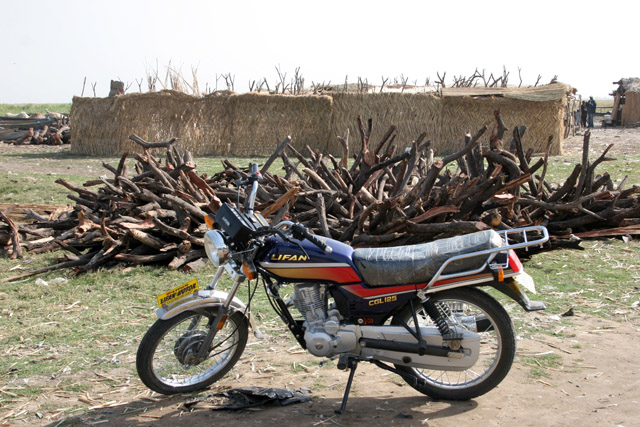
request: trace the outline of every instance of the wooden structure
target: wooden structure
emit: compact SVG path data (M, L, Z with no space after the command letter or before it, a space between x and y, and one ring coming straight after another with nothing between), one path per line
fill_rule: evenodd
M612 84L617 84L618 88L611 94L614 96L614 104L612 114L613 123L618 124L624 127L634 127L640 125L640 78L624 78Z

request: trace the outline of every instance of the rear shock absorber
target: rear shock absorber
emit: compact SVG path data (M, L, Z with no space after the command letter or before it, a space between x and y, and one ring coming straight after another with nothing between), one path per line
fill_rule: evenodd
M423 306L430 318L434 321L440 333L443 337L450 334L450 329L437 305L427 296L422 302Z
M444 341L449 342L449 346L454 350L459 349L461 340L463 339L463 334L460 332L452 332L443 315L442 311L445 311L449 314L450 312L449 308L444 305L434 303L429 297L426 297L422 302L423 307L429 316L433 321L437 327ZM438 307L442 307L443 310Z

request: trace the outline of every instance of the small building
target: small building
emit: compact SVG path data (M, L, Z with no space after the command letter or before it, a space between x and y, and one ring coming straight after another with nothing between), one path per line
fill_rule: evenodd
M614 97L614 104L612 112L612 117L613 123L625 127L631 127L640 125L640 78L624 78L612 83L619 86L612 94Z

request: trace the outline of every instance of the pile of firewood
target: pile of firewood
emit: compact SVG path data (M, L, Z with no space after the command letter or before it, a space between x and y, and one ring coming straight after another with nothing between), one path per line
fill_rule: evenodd
M391 126L380 141L370 141L372 122L358 120L361 148L349 167L348 134L340 138L344 151L341 160L307 147L304 155L296 150L287 137L261 168L263 179L256 201L256 209L274 224L285 218L301 222L317 233L359 246L387 246L419 243L491 228L504 229L529 225L545 225L552 235L552 247L579 241L579 237L640 233L640 186L623 189L626 181L615 187L607 173L596 174L595 168L604 161L611 146L594 162L588 160L590 134L584 137L584 157L564 183L555 187L545 181L548 154L533 163L532 152L521 149L525 127L513 128L508 151L504 142L506 131L500 113L495 111L496 122L486 148L478 141L488 128L482 128L473 136L467 134L463 150L436 160L424 135L420 135L407 150L397 153L395 127ZM197 174L190 152L180 153L174 146L175 139L166 142L150 143L132 136L144 149L144 155L136 155L135 174L126 167L127 155L123 156L117 168L104 164L114 177L89 181L80 189L61 179L56 181L73 192L68 197L76 203L74 207L28 225L17 226L11 222L4 233L0 230L0 244L6 245L6 252L19 256L23 248L33 253L63 248L67 252L58 264L5 279L10 280L58 268L74 267L75 274L90 271L105 265L155 263L191 270L201 265L205 256L203 248L204 218L207 213L216 213L222 202L243 204L246 193L237 191L236 180L247 177L247 169L238 167L228 160L223 160L224 170L211 176ZM151 148L166 148L166 161L162 161L151 154ZM283 161L283 173L277 174L271 170L278 157Z
M49 113L47 117L41 116L38 118L4 117L0 118L0 142L17 145L41 144L54 145L70 144L71 132L69 124L69 116L65 114L55 113Z

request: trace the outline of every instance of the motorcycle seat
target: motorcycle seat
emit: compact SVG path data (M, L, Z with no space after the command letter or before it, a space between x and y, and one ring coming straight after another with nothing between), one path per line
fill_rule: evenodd
M416 284L428 282L448 258L457 255L502 247L505 243L500 235L493 230L486 230L480 232L444 239L422 244L381 248L357 248L353 254L353 261L364 279L365 283L370 286L383 286L405 284ZM450 274L480 268L488 258L488 254L454 261L445 269L444 274Z

